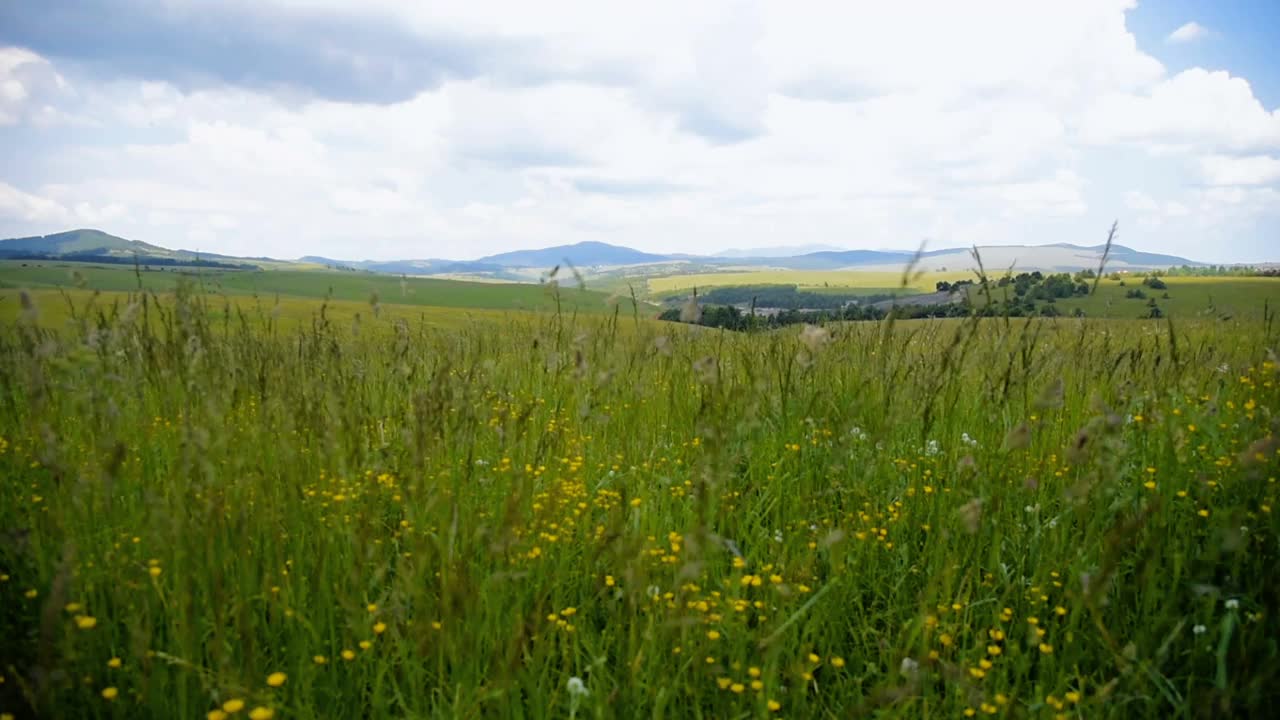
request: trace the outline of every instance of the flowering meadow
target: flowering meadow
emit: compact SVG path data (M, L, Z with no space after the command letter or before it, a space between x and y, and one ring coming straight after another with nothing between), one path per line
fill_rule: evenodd
M331 319L319 302L303 322L182 292L72 306L70 321L50 328L33 305L0 330L0 717L199 718L887 718L1265 717L1280 694L1280 557L1277 332L1270 317L1229 320L966 319L848 324L737 334L617 315L513 314L451 329L370 312L356 322Z

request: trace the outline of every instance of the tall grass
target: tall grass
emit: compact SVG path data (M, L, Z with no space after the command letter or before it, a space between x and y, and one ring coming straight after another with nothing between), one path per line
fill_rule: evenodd
M41 327L36 306L0 331L0 603L0 712L47 717L705 717L1177 717L1266 714L1279 686L1276 369L1270 325L1197 321L1168 324L1054 320L889 322L751 334L708 332L614 316L520 315L448 330L374 314L336 323L319 303L309 324L286 327L266 308L248 311L180 289L176 295L89 308L58 332Z

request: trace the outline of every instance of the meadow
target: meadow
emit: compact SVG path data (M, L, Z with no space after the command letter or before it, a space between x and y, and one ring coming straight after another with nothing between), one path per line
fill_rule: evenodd
M1239 316L1260 319L1265 309L1280 307L1280 279L1272 277L1178 277L1164 278L1167 290L1151 290L1142 286L1140 277L1130 277L1123 281L1105 279L1099 282L1096 292L1088 296L1058 301L1063 312L1068 313L1078 307L1090 317L1139 319L1149 313L1148 300L1154 299L1161 311L1179 318L1231 318ZM1125 298L1126 291L1139 288L1148 296L1147 300Z
M440 308L527 310L555 310L559 301L563 311L606 312L607 294L576 287L571 277L564 284L574 290L555 293L548 284L476 282L357 272L339 272L320 270L266 270L260 271L172 268L136 271L132 266L108 265L55 261L0 261L0 292L16 298L16 289L82 289L108 292L151 291L172 293L181 282L190 282L195 290L211 296L224 297L256 296L271 304L276 296L344 301L365 304L419 305Z
M171 291L0 291L0 638L0 712L16 717L206 718L210 720L353 717L1037 718L1266 716L1280 686L1280 619L1276 330L1271 312L1144 321L1053 318L883 321L736 334L647 320L642 313L473 311L460 323L458 310L369 305L367 297L276 300L176 284Z

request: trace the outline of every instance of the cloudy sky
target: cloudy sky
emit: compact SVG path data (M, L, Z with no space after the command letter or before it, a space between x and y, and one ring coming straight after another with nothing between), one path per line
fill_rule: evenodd
M732 247L822 244L853 248L904 248L1052 242L1099 243L1115 218L1125 245L1218 262L1280 258L1280 3L1101 0L623 2L419 2L387 0L17 0L0 2L0 237L92 227L157 244L231 254L362 258L467 258L511 249L598 240L654 251L712 252Z

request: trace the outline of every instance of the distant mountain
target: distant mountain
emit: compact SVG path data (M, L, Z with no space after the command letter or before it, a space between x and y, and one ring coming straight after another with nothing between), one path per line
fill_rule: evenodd
M837 269L845 267L879 264L906 263L914 256L912 252L890 252L870 250L846 250L844 251L811 253L784 259L781 263L786 267L796 269Z
M979 246L977 250L988 273L994 275L1006 270L1025 271L1037 270L1060 272L1070 272L1098 268L1105 245L1081 246L1065 243L1039 246L1024 245L1012 246ZM1137 251L1123 246L1113 245L1106 264L1108 270L1139 271L1185 265L1193 266L1203 264L1182 257ZM969 249L950 249L925 253L916 265L916 269L929 271L946 270L960 271L977 269L977 265ZM869 265L876 269L902 269L902 261L881 263L872 261Z
M1167 267L1185 264L1192 265L1199 264L1181 257L1163 254L1145 252L1119 245L1113 245L1108 258L1108 263L1113 260L1133 265L1149 265L1155 267ZM1100 256L1106 245L1086 246L1078 249L1092 251ZM1070 248L1075 246L1059 244L1051 247L1066 247Z
M79 229L45 236L37 236L0 240L0 255L13 256L23 254L56 256L65 255L87 255L132 256L136 254L163 257L174 256L174 251L139 241L128 240L93 229Z
M629 265L672 261L672 256L647 253L629 248L605 243L588 241L570 245L557 246L541 249L516 251L479 258L476 262L504 267L547 268L569 262L578 267Z
M914 252L891 250L823 250L803 252L816 246L725 251L713 257L687 254L655 254L601 242L583 242L575 244L503 253L472 260L419 259L350 261L309 255L292 262L324 265L340 269L400 275L483 275L495 279L528 280L531 270L542 270L568 262L584 270L649 265L648 274L685 271L703 272L738 266L768 267L801 270L837 270L850 268L900 272L915 256ZM0 258L35 258L117 263L208 266L234 268L258 268L268 263L287 266L291 261L240 257L171 249L114 236L99 230L81 229L56 234L0 240ZM1084 246L1063 243L1047 245L985 246L978 248L985 269L993 275L1008 270L1072 271L1098 268L1104 245ZM1202 264L1178 256L1144 252L1117 245L1112 247L1107 263L1108 269L1133 271ZM965 271L977 268L970 249L951 248L925 252L918 258L915 269Z
M744 249L732 248L715 253L712 257L721 258L749 258L756 259L783 258L823 252L840 252L846 249L836 246L817 244L796 246L781 246Z
M184 250L173 250L140 241L126 239L94 229L80 229L48 235L0 240L0 258L19 259L50 259L125 264L135 262L152 265L220 267L256 267L255 262L264 261L277 262L267 258L247 258Z
M502 273L505 269L502 265L472 261L458 261L437 259L379 261L370 260L354 261L333 259L321 256L302 256L297 262L325 265L334 268L403 275L426 275L480 273Z

